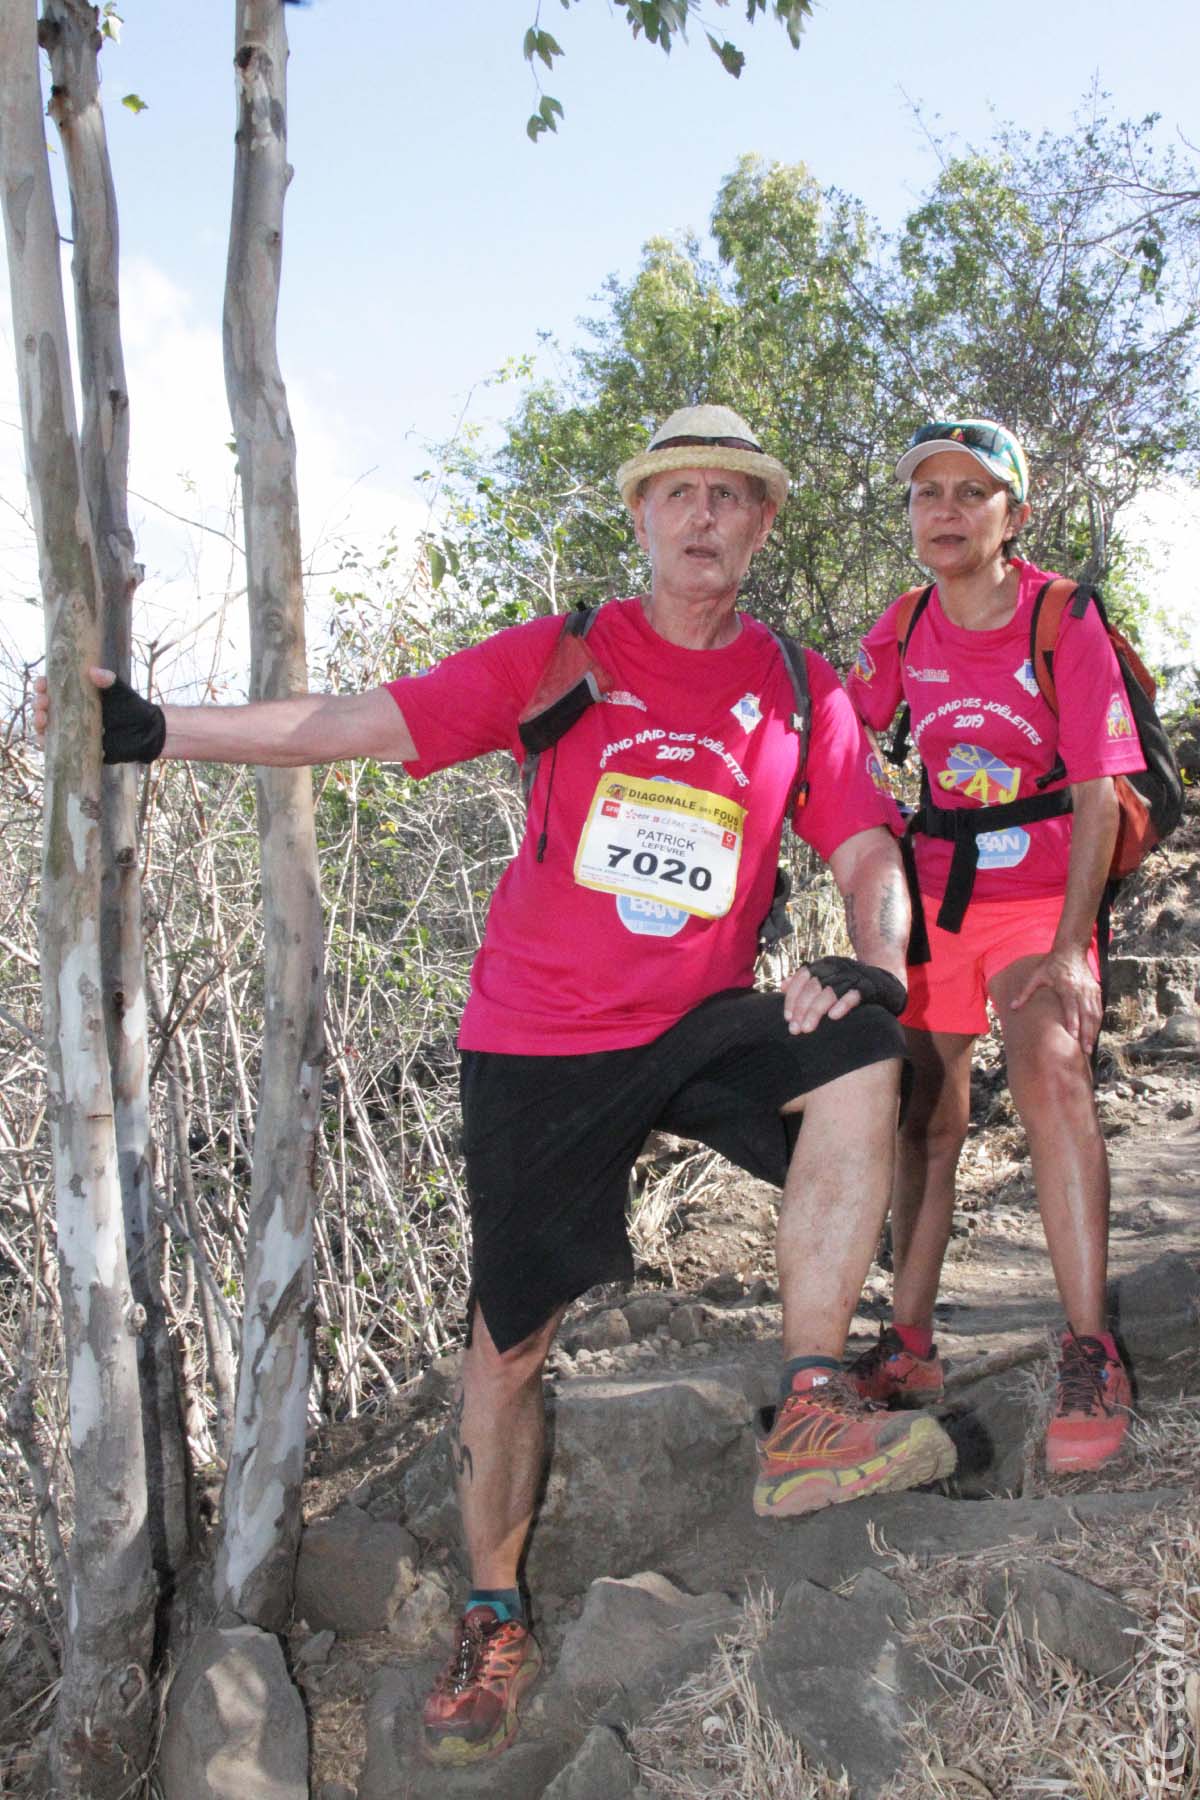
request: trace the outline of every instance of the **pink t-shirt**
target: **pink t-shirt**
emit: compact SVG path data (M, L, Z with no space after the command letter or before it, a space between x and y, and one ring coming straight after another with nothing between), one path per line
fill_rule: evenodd
M539 761L524 839L493 898L458 1042L465 1048L534 1055L596 1051L648 1043L704 998L724 988L751 985L758 929L771 904L785 805L796 774L797 737L789 728L795 697L782 656L766 629L743 613L738 638L722 649L690 650L671 644L652 631L638 599L607 603L593 623L586 645L615 684ZM389 684L420 754L408 771L417 777L499 747L524 760L516 726L563 628L560 616L507 629L416 676ZM863 828L900 825L877 763L837 677L825 659L808 651L813 718L808 760L809 799L795 809L794 828L824 857Z
M1016 610L1006 626L974 631L952 623L942 609L936 586L911 635L901 670L893 603L864 638L846 687L861 718L876 731L888 726L903 696L911 709L911 737L922 759L935 805L953 809L1000 804L1096 778L1139 770L1145 766L1117 664L1097 611L1090 606L1080 620L1065 612L1054 656L1054 679L1061 717L1057 720L1038 689L1029 655L1032 608L1040 587L1055 577L1014 558L1020 580ZM1065 892L1072 822L1068 815L980 835L974 897L983 900L1055 895ZM954 845L918 834L914 844L922 892L941 899ZM1040 791L1035 782L1061 757L1068 776Z

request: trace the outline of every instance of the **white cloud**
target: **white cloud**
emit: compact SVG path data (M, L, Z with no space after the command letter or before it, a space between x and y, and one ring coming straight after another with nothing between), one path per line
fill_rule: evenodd
M136 630L142 642L172 643L179 680L190 680L219 661L233 688L240 688L248 666L248 639L240 552L241 519L233 513L234 461L229 445L232 432L225 398L220 322L201 319L195 301L145 258L132 258L122 269L122 333L131 406L130 513L145 580L137 599ZM356 463L355 447L343 421L330 420L308 391L302 375L284 370L298 451L302 536L304 542L310 643L323 631L340 542L353 542L369 557L392 529L404 547L425 524L425 507L415 496L378 485ZM27 603L38 595L36 555L26 496L18 398L6 288L0 317L0 634L19 660L33 660L41 654L41 611Z

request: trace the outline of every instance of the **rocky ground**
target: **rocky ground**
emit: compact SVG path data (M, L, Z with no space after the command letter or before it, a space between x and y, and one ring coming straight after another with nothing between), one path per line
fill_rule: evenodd
M513 1750L474 1772L429 1770L416 1754L419 1704L449 1645L465 1582L443 1429L457 1361L446 1356L407 1386L391 1409L327 1428L311 1446L295 1623L284 1642L249 1627L201 1632L174 1678L153 1790L163 1800L539 1800L701 1800L988 1800L1200 1800L1200 815L1136 877L1120 920L1097 1098L1113 1164L1112 1309L1138 1388L1128 1451L1100 1476L1049 1483L1039 1457L1058 1311L1024 1149L996 1040L980 1046L956 1227L938 1309L938 1339L950 1372L942 1419L959 1449L957 1474L933 1490L878 1497L791 1521L757 1521L750 1510L755 1409L773 1400L781 1330L773 1261L774 1193L675 1141L654 1142L640 1172L635 1289L589 1293L568 1315L547 1378L553 1456L526 1569L547 1666ZM885 1241L860 1299L850 1349L865 1349L888 1313L891 1279Z
M803 1800L804 1796L1057 1795L1135 1800L1200 1796L1200 1595L1195 1554L1200 1543L1200 871L1196 825L1139 879L1114 944L1113 999L1097 1091L1114 1173L1111 1260L1115 1322L1137 1376L1139 1418L1126 1456L1101 1476L1049 1483L1038 1456L1058 1310L1020 1130L1008 1097L998 1042L981 1048L956 1229L938 1311L938 1341L951 1370L943 1419L959 1446L959 1472L936 1491L883 1497L791 1522L756 1522L749 1509L753 1410L772 1398L781 1329L772 1258L774 1193L672 1143L654 1145L639 1217L640 1278L633 1292L593 1292L569 1314L549 1371L554 1456L527 1570L548 1667L518 1747L480 1772L425 1770L414 1748L418 1704L448 1642L463 1581L442 1424L457 1365L451 1356L427 1371L394 1414L330 1431L315 1448L291 1658L310 1714L312 1791L324 1800L395 1800L482 1794L515 1800L718 1795L745 1800ZM855 1317L851 1351L867 1346L887 1312L891 1283L884 1243Z

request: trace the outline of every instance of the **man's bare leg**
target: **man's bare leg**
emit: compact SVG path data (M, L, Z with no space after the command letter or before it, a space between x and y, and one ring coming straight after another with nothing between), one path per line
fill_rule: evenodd
M470 1346L464 1353L462 1379L454 1400L451 1424L451 1443L459 1502L474 1586L500 1590L516 1587L518 1566L530 1528L544 1461L545 1427L542 1376L545 1359L566 1307L558 1309L545 1326L506 1352L497 1351L478 1303L474 1313Z
M803 1112L804 1122L783 1189L777 1236L777 1263L783 1310L783 1348L785 1360L806 1354L841 1359L849 1326L884 1223L891 1191L901 1064L894 1059L872 1064L831 1081L783 1110Z
M892 1414L865 1404L840 1366L848 1330L883 1222L891 1192L900 1065L894 1058L853 1072L810 1092L803 1102L804 1123L788 1172L781 1208L777 1252L783 1311L785 1377L773 1426L759 1443L754 1509L762 1517L790 1517L871 1494L913 1487L949 1474L956 1460L953 1443L930 1414Z
M422 1723L424 1756L440 1764L467 1766L504 1750L517 1733L520 1702L541 1669L541 1654L517 1603L517 1572L530 1527L544 1460L545 1428L542 1383L543 1364L565 1307L534 1334L503 1353L497 1350L478 1304L451 1415L451 1447L475 1593L466 1610L455 1649L424 1704Z

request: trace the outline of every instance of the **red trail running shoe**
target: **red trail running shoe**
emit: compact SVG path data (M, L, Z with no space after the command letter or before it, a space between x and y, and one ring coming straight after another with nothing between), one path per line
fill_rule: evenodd
M518 1704L541 1670L541 1652L526 1624L515 1620L501 1620L491 1606L473 1606L462 1618L457 1648L436 1680L425 1703L422 1722L424 1755L433 1762L460 1765L482 1760L507 1749L518 1732Z
M1127 1433L1132 1396L1129 1378L1121 1360L1110 1358L1102 1341L1092 1337L1078 1337L1069 1326L1063 1334L1054 1409L1046 1434L1045 1449L1047 1473L1056 1474L1088 1470L1103 1466L1121 1450Z
M881 1327L877 1343L850 1363L847 1372L862 1398L884 1405L894 1402L901 1407L921 1407L939 1404L944 1396L944 1368L935 1347L928 1357L922 1358L907 1349L893 1327Z
M794 1516L875 1493L916 1487L950 1474L956 1463L956 1450L948 1435L931 1415L889 1412L862 1398L849 1376L820 1369L803 1370L794 1377L793 1390L778 1409L773 1426L758 1442L758 1478L752 1498L758 1516Z

